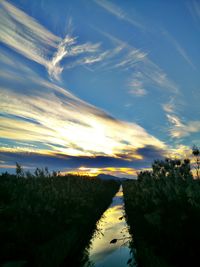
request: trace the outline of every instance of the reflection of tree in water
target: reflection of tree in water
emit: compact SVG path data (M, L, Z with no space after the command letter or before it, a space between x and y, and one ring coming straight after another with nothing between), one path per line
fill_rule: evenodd
M89 253L89 246L88 244L88 248L86 248L83 254L83 259L82 257L81 265L79 266L89 267L93 267L94 265L94 264L91 260L90 262Z
M124 234L122 238L118 238L118 239L116 238L111 240L110 243L110 244L114 244L118 242L122 242L122 245L121 243L120 247L124 246L128 246L130 250L129 255L129 259L127 261L127 266L132 267L137 267L137 264L135 260L134 255L136 254L136 250L135 250L132 245L131 247L132 238L129 234L129 236L124 236ZM124 227L121 232L122 234L124 229L127 233L128 231L127 227ZM119 219L121 219L120 217Z
M92 245L93 240L97 238L99 238L100 239L103 235L104 237L103 229L100 223L101 220L106 218L105 214L102 215L102 216L96 224L92 234L91 235L89 241L88 239L88 244L84 251L83 252L82 258L80 264L80 266L89 267L94 267L95 265L95 263L90 260L89 253L90 255L89 251Z

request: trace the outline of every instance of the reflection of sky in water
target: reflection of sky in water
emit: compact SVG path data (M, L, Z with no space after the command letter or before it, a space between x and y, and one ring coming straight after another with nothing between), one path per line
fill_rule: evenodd
M126 222L124 218L120 218L124 215L124 211L123 192L121 186L119 192L115 196L109 208L105 211L103 215L97 224L97 231L94 233L89 250L89 260L92 264L87 263L83 266L108 267L113 267L111 266L119 267L128 266L127 262L131 256L129 246L129 238L129 234ZM110 244L110 241L114 239L120 239L115 244Z

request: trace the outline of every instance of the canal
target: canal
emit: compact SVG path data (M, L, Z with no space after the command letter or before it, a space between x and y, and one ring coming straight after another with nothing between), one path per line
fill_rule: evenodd
M136 265L133 254L130 248L131 237L130 236L125 218L124 202L123 197L123 190L121 185L120 188L116 195L113 197L112 202L108 209L104 213L99 221L97 222L96 229L91 239L89 247L87 248L85 252L87 255L87 262L82 267L121 267L130 266L135 267Z

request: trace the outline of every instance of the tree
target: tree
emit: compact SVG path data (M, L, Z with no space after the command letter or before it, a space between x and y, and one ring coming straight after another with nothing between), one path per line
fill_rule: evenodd
M166 178L186 180L187 179L191 179L192 177L190 170L191 170L190 165L190 160L188 159L186 159L182 161L178 159L171 159L167 158L164 160L155 160L153 164L152 165L152 172L150 172L151 176L155 179L161 179Z
M200 176L200 148L195 145L194 145L192 149L192 153L195 158L195 165L194 167L196 171L196 176L199 180Z
M16 162L16 175L19 179L19 177L23 177L24 175L23 169L21 165L20 164Z

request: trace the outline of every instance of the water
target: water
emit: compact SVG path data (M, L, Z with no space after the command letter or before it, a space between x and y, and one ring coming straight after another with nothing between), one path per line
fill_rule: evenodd
M134 258L129 246L131 239L126 222L124 216L125 212L124 210L123 191L121 186L118 192L114 197L110 206L104 213L101 218L97 223L97 227L95 232L91 240L90 246L87 250L88 255L88 259L83 267L120 267L131 266L135 267ZM109 243L112 241L113 239L113 243Z

